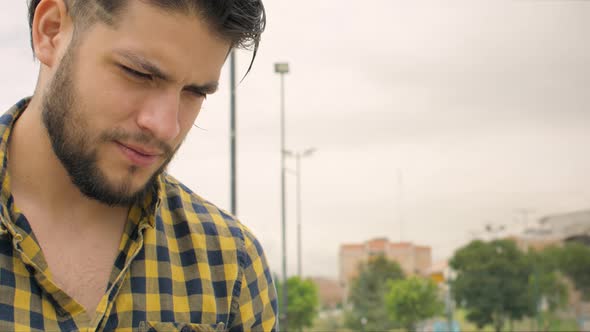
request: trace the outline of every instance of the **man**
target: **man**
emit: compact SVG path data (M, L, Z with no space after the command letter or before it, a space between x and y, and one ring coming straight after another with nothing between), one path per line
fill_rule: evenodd
M235 219L195 194L164 171L194 122L207 95L215 91L222 67L231 48L254 45L255 53L264 24L264 9L259 0L35 0L29 4L32 47L41 67L34 95L19 102L0 119L1 200L0 213L0 331L151 331L274 330L277 307L275 290L260 244L248 229Z

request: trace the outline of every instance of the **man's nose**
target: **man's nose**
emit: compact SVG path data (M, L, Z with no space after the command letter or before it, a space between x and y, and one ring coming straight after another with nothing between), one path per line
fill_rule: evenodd
M171 92L162 93L152 97L143 104L137 119L137 122L140 128L148 131L157 139L161 141L168 142L174 139L179 135L180 131L179 115L180 109L180 95Z

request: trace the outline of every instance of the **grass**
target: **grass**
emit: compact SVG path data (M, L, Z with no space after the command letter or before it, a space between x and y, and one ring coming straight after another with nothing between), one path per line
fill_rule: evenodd
M304 329L303 332L359 332L344 328L344 315L339 315L316 319L312 328ZM555 315L543 314L543 321L549 320L548 330L541 329L541 331L546 331L559 332L557 331L569 332L580 331L575 319L566 319L560 318ZM494 328L490 325L486 326L482 329L478 329L476 325L469 322L466 318L467 312L463 309L455 311L454 318L459 324L462 332L495 332ZM520 321L514 321L512 332L529 332L534 331L535 322L528 318ZM511 331L508 323L506 323L502 331L507 332ZM393 330L390 332L400 332L404 330Z
M560 331L569 332L580 331L577 322L573 319L562 319L554 315L548 314L543 314L542 319L544 321L548 320L549 322L547 330L541 329L541 331L548 331L556 332ZM476 325L469 322L466 318L466 310L456 310L454 316L461 326L461 331L464 332L478 331L485 332L494 332L493 326L487 325L483 329L479 330ZM528 318L518 321L514 321L512 331L515 332L527 332L534 331L536 325L533 319ZM503 331L509 332L510 328L508 322L504 326Z

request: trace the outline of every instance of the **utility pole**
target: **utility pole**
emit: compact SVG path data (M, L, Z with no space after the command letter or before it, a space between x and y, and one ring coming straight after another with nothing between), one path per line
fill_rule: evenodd
M299 278L302 278L302 267L301 238L302 234L301 225L301 172L300 166L301 158L301 154L297 152L296 157L296 172L297 174L296 179L297 205L296 213L297 223L297 271Z
M285 150L285 153L287 156L294 157L296 161L296 167L295 171L296 179L296 208L297 230L297 273L300 278L302 278L302 218L301 189L301 159L307 157L311 156L316 150L315 148L309 148L302 152L298 151L294 152L293 151Z
M230 204L231 212L235 217L237 213L237 199L236 158L237 160L236 151L236 100L236 59L235 50L232 50L230 57Z
M404 221L403 206L403 177L402 170L398 168L397 170L398 188L398 202L399 236L399 243L403 242Z
M453 332L454 330L453 304L452 293L452 273L449 272L446 282L447 286L446 294L445 299L445 307L446 311L447 327L449 332Z
M525 229L526 230L529 226L529 218L530 214L534 212L533 210L532 210L524 208L520 209L517 209L516 212L520 214L522 217L521 222L522 222Z
M497 226L491 223L487 223L485 226L485 231L489 233L491 236L492 237L491 240L497 240L498 238L498 234L506 229L507 228L503 225L499 225Z
M277 63L275 66L275 72L280 74L281 82L281 96L280 119L280 129L281 143L280 147L281 173L281 217L282 239L282 272L283 276L282 307L282 314L280 314L282 321L280 323L281 328L286 331L288 318L287 311L288 306L287 269L287 256L286 252L287 248L286 243L286 208L285 179L286 168L285 163L285 154L286 150L285 145L285 105L284 78L285 74L289 73L289 63Z

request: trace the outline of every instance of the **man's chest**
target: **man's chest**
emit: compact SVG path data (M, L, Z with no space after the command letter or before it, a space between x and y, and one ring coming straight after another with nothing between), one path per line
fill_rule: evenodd
M114 227L110 235L107 231L81 234L73 234L70 230L53 231L38 227L35 231L41 250L47 264L49 273L53 282L67 294L84 307L88 314L92 316L98 304L105 293L117 254L119 250L120 230Z
M235 254L224 253L219 248L201 250L193 243L176 242L169 249L166 238L160 236L156 239L155 230L148 230L138 250L134 250L132 245L119 252L116 258L99 263L86 257L86 263L77 256L48 250L47 261L53 261L51 271L63 286L63 294L41 286L39 276L21 260L16 251L4 256L0 253L0 267L2 271L15 271L10 278L0 281L0 303L4 298L14 312L20 311L19 315L3 318L0 312L0 330L11 329L21 324L34 326L29 317L36 317L48 329L59 325L59 321L67 321L72 312L64 309L63 302L55 301L62 296L71 297L80 302L98 302L104 296L103 300L98 307L98 330L127 329L139 330L143 327L155 325L169 330L172 326L193 326L206 327L229 323L232 304L240 289L238 271ZM11 241L0 241L8 253ZM228 264L218 265L223 256ZM26 304L21 301L28 297Z
M92 257L93 256L82 256L75 250L56 252L46 255L46 259L48 263L52 278L56 285L80 304L82 305L89 315L93 315L96 308L101 299L105 294L109 279L113 266L114 256L108 258L104 255Z
M140 259L134 262L129 270L125 273L123 282L109 293L102 289L96 293L112 299L106 306L98 309L96 327L97 331L127 330L132 331L211 331L226 326L230 323L231 293L221 289L227 287L235 287L233 280L222 286L217 282L200 278L176 280L172 277L158 277L156 272L152 272L153 277L146 277L138 272L146 262ZM49 293L47 289L41 286L34 274L27 274L31 269L16 258L0 255L0 268L2 272L0 279L0 331L18 330L41 331L68 331L82 329L85 318L79 313L75 313L56 301L62 294L58 292ZM13 272L8 272L7 267L13 268ZM216 294L229 296L215 297Z

